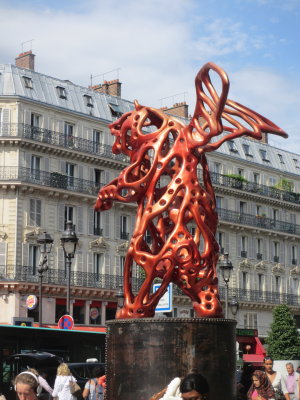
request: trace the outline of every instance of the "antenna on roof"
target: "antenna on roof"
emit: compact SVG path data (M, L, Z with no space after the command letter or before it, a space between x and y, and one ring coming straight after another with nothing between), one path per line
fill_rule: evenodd
M102 81L104 81L104 76L108 74L109 73L116 71L117 71L117 79L119 79L119 72L121 68L117 68L112 70L111 70L104 73L99 74L97 75L93 75L91 74L90 76L91 86L93 86L93 78L95 78L101 76L102 76Z
M32 42L36 39L32 39L24 42L21 42L21 44L22 54L24 51L24 44L29 43L30 43L30 50L32 50Z
M162 98L159 99L161 108L163 105L162 106L162 101L168 99L172 98L173 105L175 102L175 97L178 96L183 95L183 100L185 103L186 99L186 96L188 92L183 92L175 94L174 94L170 96Z

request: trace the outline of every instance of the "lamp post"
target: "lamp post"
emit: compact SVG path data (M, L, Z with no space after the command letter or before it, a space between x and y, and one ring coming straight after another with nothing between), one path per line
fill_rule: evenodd
M51 236L46 232L44 232L38 236L37 241L40 247L41 257L39 264L38 270L39 278L39 327L42 327L42 293L43 275L48 269L48 256L50 253L52 248L53 240Z
M67 221L66 228L61 237L61 243L63 248L66 266L67 278L67 291L66 310L66 314L70 314L70 292L71 274L71 270L72 260L74 257L78 241L78 237L76 235L75 231L75 227L71 221Z
M228 258L229 254L228 253L224 253L224 255L223 259L220 263L219 268L220 268L222 272L222 276L225 283L225 318L228 318L228 283L230 279L231 272L233 268L233 266L231 262L230 262Z
M230 300L230 305L231 311L234 317L236 317L237 313L238 313L239 305L238 301L235 295L233 295L231 301Z

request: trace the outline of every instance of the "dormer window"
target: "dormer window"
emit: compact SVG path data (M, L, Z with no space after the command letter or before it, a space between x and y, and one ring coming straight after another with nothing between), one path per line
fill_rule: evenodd
M110 103L109 102L109 106L111 113L112 116L118 118L122 115L122 112L118 105Z
M33 85L32 80L30 77L24 76L23 77L24 83L26 88L28 88L33 89Z
M236 153L238 152L238 150L234 141L233 140L229 140L231 141L228 141L228 146L230 151Z
M260 154L263 161L267 161L268 162L270 161L267 154L267 151L263 149L258 150L260 151Z
M299 169L300 167L298 159L293 159L294 163L294 166Z
M248 144L243 144L242 147L243 145L243 149L246 156L253 157L252 153L251 152L250 145Z
M59 86L55 87L57 88L57 91L59 98L63 99L67 99L66 89L63 87Z
M91 96L89 95L84 95L85 105L88 107L94 107L93 102L93 100Z
M280 163L284 164L285 163L283 158L282 154L278 154L278 156Z

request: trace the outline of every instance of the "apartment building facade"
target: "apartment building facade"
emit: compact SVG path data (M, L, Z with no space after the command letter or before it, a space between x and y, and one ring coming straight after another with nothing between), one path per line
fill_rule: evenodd
M135 221L135 205L115 203L112 209L103 213L96 213L93 208L99 188L118 175L128 163L126 156L113 154L111 148L113 140L107 125L132 108L134 103L121 98L121 85L118 80L87 88L35 72L32 52L20 56L22 63L0 65L0 270L0 322L12 324L12 317L37 317L37 311L28 311L25 300L29 294L38 294L38 266L40 257L37 236L46 230L55 240L49 259L49 270L45 273L43 288L43 323L55 325L66 306L66 277L65 262L60 240L66 221L71 220L75 225L79 243L72 266L71 284L72 312L77 325L104 326L106 319L113 318L117 305L116 292L122 281L122 270L129 241ZM239 303L238 327L257 328L261 337L265 336L272 319L271 313L275 305L284 302L290 306L296 318L300 318L299 280L300 276L300 224L300 181L299 177L300 155L290 153L256 141L241 138L224 144L221 148L208 156L219 212L219 225L217 236L221 253L228 252L234 267L229 284L229 298L236 297ZM179 289L175 289L173 316L186 317L193 315L189 299L182 295ZM182 117L187 117L186 103L178 103L168 112L183 110ZM137 288L141 280L139 268L133 270L133 286ZM224 301L224 284L219 273L221 297Z

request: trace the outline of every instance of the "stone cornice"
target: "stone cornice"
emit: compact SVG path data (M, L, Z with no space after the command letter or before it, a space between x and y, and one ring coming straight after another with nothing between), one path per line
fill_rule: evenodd
M90 242L89 243L89 249L90 249L96 252L102 253L110 248L108 244L103 237L100 237Z
M129 245L129 241L124 241L126 242L121 243L116 246L116 250L118 254L125 254L123 253L127 252Z
M268 268L267 264L263 261L258 262L260 263L255 264L255 270L259 271L266 272Z
M241 269L252 269L253 265L249 260L250 259L245 258L247 259L245 259L239 263L240 270Z
M290 270L290 275L293 276L300 276L300 266L296 266Z
M275 265L272 269L273 274L280 273L278 274L282 274L284 273L284 269L282 265L282 264L279 263Z

